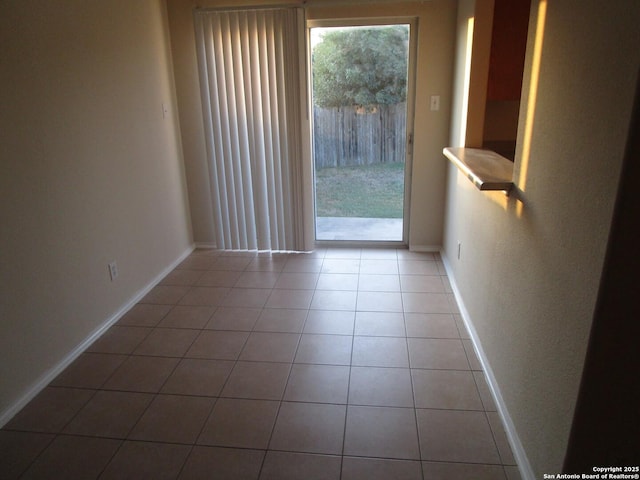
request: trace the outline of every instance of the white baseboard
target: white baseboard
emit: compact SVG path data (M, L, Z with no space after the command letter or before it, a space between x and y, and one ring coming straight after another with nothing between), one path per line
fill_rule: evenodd
M483 350L476 330L474 326L470 315L464 304L463 300L452 273L452 271L449 261L442 250L440 253L454 294L463 320L470 334L474 348L485 374L489 388L497 407L498 413L502 419L509 442L520 472L522 480L536 480L527 456L508 411L507 407L501 394L497 381L486 356Z
M216 243L196 242L194 245L196 249L217 249L217 247Z
M39 393L109 328L114 324L181 262L194 250L195 246L191 246L183 252L174 262L155 277L144 287L133 295L119 310L108 318L95 330L79 344L66 355L60 362L50 369L37 380L34 383L22 397L7 409L0 414L0 429L7 423Z
M409 250L415 252L427 252L436 253L441 251L442 247L443 246L437 245L409 245Z

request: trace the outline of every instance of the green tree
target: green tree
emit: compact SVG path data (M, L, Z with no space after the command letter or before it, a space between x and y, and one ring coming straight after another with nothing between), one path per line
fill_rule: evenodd
M409 30L408 26L397 25L388 27L370 27L329 30L323 34L322 41L315 46L312 57L314 98L315 105L325 108L356 105L363 106L400 103L406 100L407 55Z

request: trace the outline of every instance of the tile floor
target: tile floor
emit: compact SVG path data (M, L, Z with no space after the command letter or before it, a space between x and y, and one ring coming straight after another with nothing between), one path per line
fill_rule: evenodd
M0 431L0 478L90 479L275 479L514 480L520 477L478 361L458 311L439 255L392 249L327 249L308 254L262 254L197 250L114 325Z

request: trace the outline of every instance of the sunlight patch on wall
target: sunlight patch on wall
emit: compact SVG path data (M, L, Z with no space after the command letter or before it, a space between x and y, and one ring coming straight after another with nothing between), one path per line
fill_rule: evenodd
M463 101L462 110L462 115L460 123L460 129L459 138L462 146L466 146L466 140L467 120L468 114L469 94L471 71L471 66L473 43L474 22L475 18L474 17L470 17L467 22L467 32L465 54L464 84L462 97Z
M535 117L535 113L542 51L546 13L547 0L540 0L538 7L538 11L535 34L535 39L530 80L523 140L522 155L520 159L519 172L516 185L519 190L524 192L526 188L526 183L529 164L533 128Z

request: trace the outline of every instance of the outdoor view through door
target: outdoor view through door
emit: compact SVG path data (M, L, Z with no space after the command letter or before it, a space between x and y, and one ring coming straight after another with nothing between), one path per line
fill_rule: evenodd
M315 176L316 240L381 241L402 241L404 237L405 200L405 163L407 151L407 98L410 26L404 24L348 27L315 27L310 30L313 112L313 144Z

